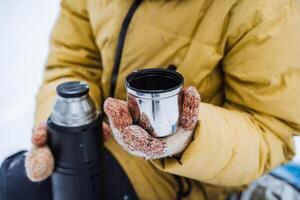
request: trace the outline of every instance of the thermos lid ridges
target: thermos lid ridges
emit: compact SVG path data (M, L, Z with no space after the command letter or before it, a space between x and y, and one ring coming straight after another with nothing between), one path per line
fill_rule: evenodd
M62 97L67 98L74 98L81 97L88 94L89 90L89 87L87 83L83 81L71 81L73 82L68 82L60 84L57 88L57 94Z
M97 114L95 106L93 102L88 94L89 90L89 87L87 83L83 81L74 81L72 82L66 82L59 85L56 88L58 96L53 106L52 112L50 117L51 121L57 125L67 127L73 127L82 126L90 123L97 119Z

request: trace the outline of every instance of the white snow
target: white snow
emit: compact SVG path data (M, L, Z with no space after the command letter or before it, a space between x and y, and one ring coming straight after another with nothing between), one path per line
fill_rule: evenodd
M3 158L21 149L29 148L30 144L30 137L33 121L35 95L42 79L42 72L48 50L48 43L51 30L59 10L59 0L28 0L24 1L16 0L1 0L0 5L0 90L0 164Z

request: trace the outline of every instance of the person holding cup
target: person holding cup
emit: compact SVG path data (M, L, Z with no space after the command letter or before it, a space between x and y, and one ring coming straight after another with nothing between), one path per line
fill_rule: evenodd
M121 190L124 198L135 199L226 199L233 191L241 191L248 184L277 166L290 160L295 153L292 137L300 133L300 91L298 87L300 83L300 6L298 0L258 1L200 1L196 0L150 1L137 0L133 1L81 1L62 0L61 11L51 37L51 47L45 71L44 80L37 96L36 125L33 135L33 147L26 159L26 170L29 178L34 181L41 181L48 178L52 173L54 163L52 154L47 145L47 127L39 124L49 116L54 99L56 86L63 82L83 80L90 85L90 95L99 110L103 109L107 116L103 123L103 131L108 159L103 164L109 177L106 183L108 193L116 193ZM130 98L124 87L126 77L134 71L149 68L167 68L169 65L184 77L184 84L178 104L178 122L172 134L161 137L154 124L154 120L139 110L142 106ZM112 183L114 177L109 174L122 174L118 180ZM108 138L111 133L115 138ZM124 191L121 186L128 186ZM127 195L133 191L135 195Z

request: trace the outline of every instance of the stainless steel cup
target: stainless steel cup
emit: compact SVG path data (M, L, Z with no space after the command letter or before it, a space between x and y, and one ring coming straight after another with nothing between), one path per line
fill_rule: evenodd
M182 91L184 80L183 76L177 72L166 69L153 68L151 69L144 69L136 71L126 77L126 86L128 105L130 108L135 123L139 121L147 122L147 129L157 137L164 137L175 133L177 129L182 105Z

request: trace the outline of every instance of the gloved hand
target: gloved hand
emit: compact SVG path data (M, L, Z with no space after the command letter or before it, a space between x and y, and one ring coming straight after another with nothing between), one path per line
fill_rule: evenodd
M108 98L104 103L104 111L108 117L115 140L127 151L132 154L149 159L157 159L178 154L184 151L190 142L193 136L194 129L197 123L198 118L198 114L201 98L195 87L190 87L183 90L183 105L179 122L179 128L175 134L162 138L155 137L150 124L143 116L136 116L138 115L134 108L133 102L127 102L112 98ZM132 124L134 120L136 123Z
M46 123L42 123L33 129L32 139L31 139L33 146L31 150L27 153L25 161L25 167L27 176L30 180L34 182L38 182L43 180L47 178L53 173L54 167L54 159L52 154L47 144L48 135L47 132L47 127ZM104 122L103 122L102 126L103 130L102 133L103 133L102 137L104 141L108 139L111 133L111 130L108 125Z

